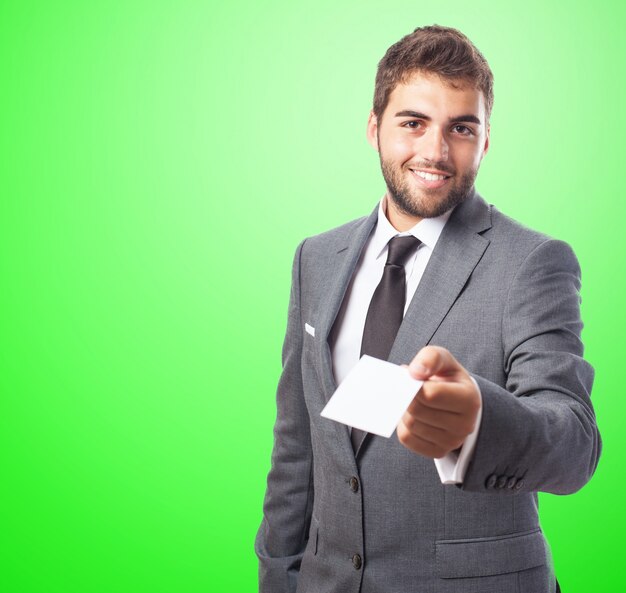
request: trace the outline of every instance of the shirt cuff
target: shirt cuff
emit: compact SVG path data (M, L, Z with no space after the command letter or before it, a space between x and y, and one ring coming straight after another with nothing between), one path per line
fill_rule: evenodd
M458 484L462 483L468 466L473 454L482 418L482 396L480 388L474 378L470 376L479 393L480 405L474 429L466 438L463 444L459 450L451 452L439 459L434 459L435 465L439 475L442 484Z

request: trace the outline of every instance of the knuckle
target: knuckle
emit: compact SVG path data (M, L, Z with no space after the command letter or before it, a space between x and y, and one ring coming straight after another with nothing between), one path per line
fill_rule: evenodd
M426 381L422 386L421 390L423 398L429 399L433 399L437 394L438 390L438 386L436 382L430 381Z
M407 409L405 415L413 415L418 414L422 406L419 401L418 397L415 397L410 404Z
M411 414L407 414L403 420L404 426L406 427L407 431L411 432L415 427L417 423L417 420L415 416Z

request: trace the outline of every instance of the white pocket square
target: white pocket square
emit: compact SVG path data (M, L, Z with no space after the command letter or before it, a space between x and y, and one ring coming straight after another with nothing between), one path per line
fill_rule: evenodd
M307 323L305 323L305 329L307 333L314 337L315 337L315 328L310 325Z

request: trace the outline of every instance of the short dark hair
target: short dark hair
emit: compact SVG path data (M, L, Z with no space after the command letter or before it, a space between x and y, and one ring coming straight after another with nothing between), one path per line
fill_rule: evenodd
M380 119L387 106L391 94L398 84L406 83L413 74L422 72L435 74L454 85L455 81L464 82L483 92L485 100L487 121L490 116L493 104L493 74L484 56L465 35L456 29L437 25L433 25L415 29L389 48L379 63L376 77L373 107L374 114Z

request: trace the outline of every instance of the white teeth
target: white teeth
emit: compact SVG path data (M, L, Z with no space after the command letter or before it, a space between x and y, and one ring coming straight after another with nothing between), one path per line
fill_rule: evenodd
M433 181L446 179L447 175L441 175L433 174L421 171L414 171L416 174L426 180Z

